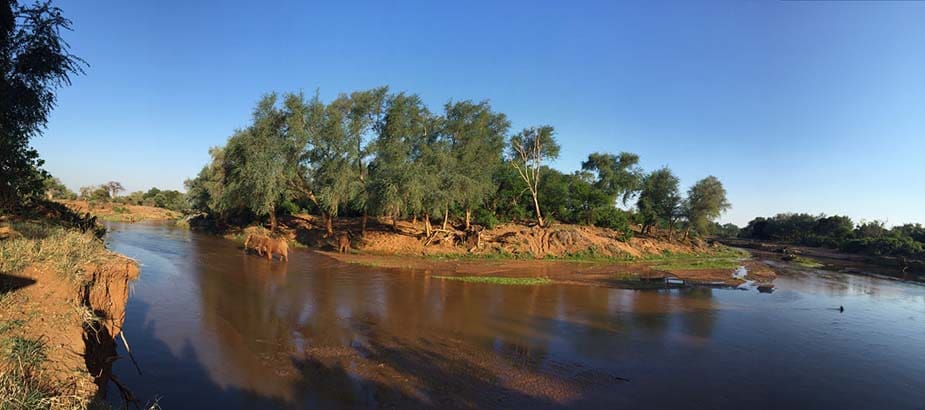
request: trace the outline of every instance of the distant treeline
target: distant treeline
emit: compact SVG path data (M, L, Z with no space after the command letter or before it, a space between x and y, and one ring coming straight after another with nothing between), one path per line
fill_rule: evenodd
M666 167L647 173L639 167L639 157L631 153L592 153L575 173L563 173L544 165L560 153L553 126L533 126L512 134L506 114L495 112L487 101L450 101L436 114L416 94L390 93L386 87L340 95L329 103L297 93L267 95L257 103L250 125L233 133L225 146L210 149L212 160L195 178L185 181L191 207L223 223L243 224L266 216L275 230L277 213L306 212L320 214L329 232L336 216L362 216L364 231L368 215L421 219L425 233L431 232L433 220L445 224L451 219L467 229L472 222L490 226L499 222L532 220L542 226L554 221L602 226L630 233L629 224L636 221L646 231L656 226L696 234L707 234L712 221L729 207L721 182L711 175L693 185L685 198L680 194L678 178ZM622 211L616 205L636 199L634 211Z
M49 177L44 180L44 191L47 199L86 200L91 207L105 203L153 206L180 212L189 211L189 204L185 193L174 190L163 190L153 187L147 191L136 191L119 197L119 193L125 191L121 183L116 181L110 181L104 184L80 187L79 194L69 190L57 177Z
M738 233L739 237L751 239L776 241L795 244L824 247L841 250L846 252L888 256L909 256L920 255L925 247L925 228L920 224L907 224L887 229L881 221L854 223L848 216L816 216L800 213L787 213L768 218L759 217L752 220Z

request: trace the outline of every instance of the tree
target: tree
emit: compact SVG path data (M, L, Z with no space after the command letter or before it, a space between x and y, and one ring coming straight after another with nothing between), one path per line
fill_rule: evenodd
M424 145L437 131L438 120L427 110L419 96L400 93L389 97L385 110L383 122L379 128L379 134L374 144L374 158L369 168L370 175L371 207L380 213L391 215L394 221L404 213L414 215L424 212L425 226L425 233L429 234L431 209L425 203L425 191L434 177L427 173L426 161L422 157Z
M465 228L469 229L473 207L481 206L497 187L492 180L495 170L503 161L504 139L511 124L503 113L494 113L486 100L476 104L470 101L448 102L444 107L445 119L444 133L449 141L449 149L452 160L453 169L449 171L451 176L445 189L456 194L452 200L460 205L465 210Z
M224 188L219 205L219 210L247 209L259 216L268 215L272 232L277 229L276 211L277 203L282 199L288 182L287 170L289 157L287 151L289 145L285 138L283 130L285 119L281 111L275 107L277 95L272 93L262 98L253 112L252 124L245 129L237 131L229 140L224 152Z
M632 153L622 152L618 155L596 152L589 155L587 160L581 163L582 170L596 173L595 187L610 196L613 204L619 199L625 203L634 193L638 192L643 175L642 171L638 166L639 156Z
M527 128L512 137L510 143L510 162L517 171L526 184L528 189L532 196L536 219L539 226L545 226L540 208L538 197L540 174L543 161L557 158L560 148L554 137L554 127L544 126Z
M641 191L637 202L637 206L643 226L643 232L648 233L651 227L661 223L666 224L669 228L669 239L670 241L681 198L678 192L679 180L666 166L647 175L643 178Z
M92 193L96 188L97 187L91 186L83 186L79 188L79 198L85 200L89 200Z
M125 190L121 183L116 181L110 181L102 185L102 187L106 188L109 192L111 198L115 198L119 193Z
M196 178L186 180L184 184L187 191L187 196L190 208L197 211L208 213L217 212L221 207L220 202L222 198L224 185L224 149L221 147L211 147L209 152L212 159L211 163L202 168ZM217 215L221 220L224 215Z
M689 225L685 235L687 237L692 227L698 234L703 235L709 232L710 224L731 206L726 198L726 192L720 181L715 176L709 176L697 182L688 190L687 197L684 208Z
M110 192L108 188L104 186L99 186L90 193L89 198L91 201L100 202L108 202L112 199L110 195Z
M47 199L76 199L76 194L68 189L57 177L48 176L44 181L44 191Z
M369 90L351 93L352 108L348 120L348 137L354 150L355 166L355 177L352 202L354 207L362 213L361 235L365 236L366 231L371 190L369 183L369 161L373 151L374 132L383 124L383 113L389 87L379 87Z
M61 37L61 31L70 29L71 21L63 17L60 8L51 6L49 0L29 6L19 6L15 0L0 0L0 97L0 187L0 209L10 209L26 200L44 195L43 184L48 174L40 168L43 164L36 150L28 144L31 139L40 134L56 101L55 91L62 86L70 84L70 75L82 73L83 61L70 53L68 45Z

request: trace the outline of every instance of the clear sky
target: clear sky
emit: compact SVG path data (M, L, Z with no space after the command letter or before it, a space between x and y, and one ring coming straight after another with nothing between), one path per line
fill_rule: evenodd
M34 140L50 171L72 188L118 179L129 191L156 187L178 189L209 160L208 147L223 144L234 129L246 125L255 102L265 91L319 91L326 101L340 93L383 85L420 94L435 111L449 99L489 99L496 110L507 113L515 129L547 123L556 127L563 152L554 167L571 172L591 151L636 152L646 170L668 165L680 176L683 188L712 173L725 183L733 208L721 220L742 225L755 216L791 211L848 215L858 219L885 219L890 225L907 221L925 222L925 2L849 1L681 1L523 2L413 2L58 1L75 26L66 36L74 52L89 62L88 72L62 91L45 135Z

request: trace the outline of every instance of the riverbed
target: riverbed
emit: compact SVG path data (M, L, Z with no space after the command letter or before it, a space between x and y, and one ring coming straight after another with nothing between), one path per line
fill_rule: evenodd
M176 228L166 223L111 224L107 241L111 249L140 261L141 274L129 299L124 329L138 366L125 356L114 364L114 374L144 402L158 401L165 408L328 408L429 407L550 408L554 407L699 408L860 408L925 409L925 286L802 268L779 277L771 294L750 290L697 288L641 291L569 284L511 286L440 279L441 272L427 269L391 269L343 263L307 249L295 249L286 263L244 254L233 241ZM110 402L122 406L115 387L109 387Z

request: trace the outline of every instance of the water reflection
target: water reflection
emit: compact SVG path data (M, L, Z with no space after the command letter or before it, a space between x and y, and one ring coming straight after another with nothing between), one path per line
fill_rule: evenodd
M425 407L443 405L455 407L664 406L736 407L749 402L758 407L793 405L899 405L925 402L921 379L925 364L904 360L910 356L925 357L925 306L922 289L865 278L792 276L781 280L774 294L703 288L644 292L583 286L498 286L433 279L428 271L392 271L340 263L307 251L295 251L289 263L271 262L242 253L229 241L153 225L118 225L110 238L112 248L141 260L145 267L129 305L126 330L146 374L136 375L130 363L117 362L115 371L143 397L161 396L165 407L300 408L335 407ZM859 374L885 381L847 401L846 396L862 379ZM806 392L793 381L811 377L817 389ZM836 316L827 306L845 304L851 316ZM677 394L662 394L667 385Z

